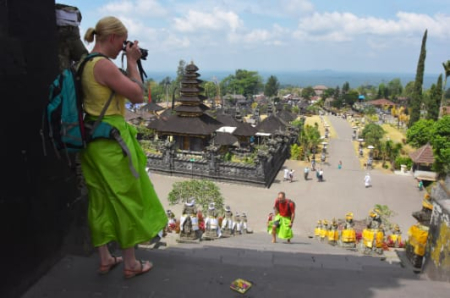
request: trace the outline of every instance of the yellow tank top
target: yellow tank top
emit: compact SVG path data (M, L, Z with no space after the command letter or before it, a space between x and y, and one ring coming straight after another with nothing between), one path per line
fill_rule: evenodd
M101 59L105 59L102 57L96 57L87 62L83 71L82 78L82 85L84 105L84 109L87 114L94 116L99 116L102 110L106 104L111 94L112 90L108 87L100 84L95 80L94 73L94 65ZM105 115L120 115L125 116L125 98L122 96L116 93L113 98L105 114Z

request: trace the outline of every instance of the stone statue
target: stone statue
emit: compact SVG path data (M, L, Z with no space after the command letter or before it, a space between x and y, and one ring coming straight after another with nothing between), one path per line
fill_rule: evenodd
M248 234L253 233L253 232L249 227L248 229L248 225L247 214L244 212L243 212L241 217L242 231L243 233Z
M234 217L233 226L233 233L234 235L238 235L242 234L242 225L240 215L237 211Z
M329 244L334 246L337 244L339 237L338 226L337 222L335 218L333 218L333 219L330 226L329 225L328 238L328 242Z
M222 221L221 229L222 233L222 237L229 237L233 235L233 228L234 224L233 219L233 214L231 210L230 206L226 206L225 209L225 213L224 218Z
M338 242L339 246L346 248L355 248L356 246L356 233L354 229L353 213L352 212L348 212L345 217L345 221L344 226L340 234L339 240Z
M322 229L322 220L318 220L314 231L315 239L319 240L320 238L321 233Z
M221 236L221 230L218 224L218 216L217 212L215 208L215 203L210 203L208 207L207 215L205 221L205 231L202 237L204 239L211 240L222 237Z
M185 203L180 220L180 240L198 240L200 237L200 233L199 229L198 220L197 209L195 205L195 200L196 199L192 198Z

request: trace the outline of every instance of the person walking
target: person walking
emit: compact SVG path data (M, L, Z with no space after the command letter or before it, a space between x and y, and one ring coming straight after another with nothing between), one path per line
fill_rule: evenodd
M289 182L292 183L293 181L294 172L296 172L292 169L290 169L289 174Z
M287 243L291 243L291 239L293 238L292 226L294 222L295 216L295 203L288 199L286 197L284 192L279 192L274 205L275 214L275 218L272 222L272 243L276 243L276 239L277 235L280 239L287 239Z
M365 186L365 188L371 187L371 177L369 173L368 172L364 178Z
M309 168L306 166L304 169L304 180L308 180Z
M289 180L289 170L290 169L286 168L284 170L284 175L283 180L285 181Z
M339 161L338 167L339 171L342 167L342 161Z
M89 43L95 41L92 51L104 55L93 58L86 63L81 79L84 108L86 115L85 121L95 121L101 114L108 97L112 96L112 104L107 108L102 121L111 125L118 131L129 152L128 156L124 155L121 145L115 139L97 139L88 143L87 147L81 153L81 167L87 185L89 202L88 216L92 242L99 252L100 261L99 274L106 274L123 262L123 273L125 278L130 278L150 271L154 265L148 261L137 261L135 254L135 245L153 239L167 224L168 218L145 169L146 157L136 138L137 130L125 121L125 102L142 103L144 99L144 90L138 67L138 61L142 56L137 39L132 43L126 42L128 37L127 30L121 21L115 17L109 16L99 20L94 28L88 28L83 39ZM110 59L115 59L123 49L126 55L126 73L122 72ZM123 257L111 255L106 244L115 241L121 246ZM132 173L131 168L136 169L136 173Z

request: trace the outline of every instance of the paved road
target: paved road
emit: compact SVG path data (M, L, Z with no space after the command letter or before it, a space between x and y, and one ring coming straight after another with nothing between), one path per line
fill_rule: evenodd
M324 165L325 182L320 183L313 179L306 181L302 179L303 163L295 161L287 161L286 166L297 171L294 183L282 182L282 170L270 189L223 183L218 183L227 204L235 211L247 211L250 226L256 233L197 244L175 244L175 235L170 235L165 241L169 244L165 250L137 250L138 257L154 261L155 267L150 273L130 280L123 280L121 266L106 276L98 276L95 272L99 262L95 254L89 257L67 256L51 269L23 298L40 297L212 297L328 297L447 297L450 292L450 283L429 281L425 275L414 274L410 267L403 268L395 252L389 252L385 261L321 243L309 238L318 219L342 218L348 210L354 212L356 219L364 219L374 204L385 204L398 213L392 220L400 225L405 239L408 227L415 222L410 212L420 209L423 194L417 191L412 177L384 173L372 170L373 187L365 190L363 180L365 172L361 169L351 143L351 129L349 123L337 117L329 116L327 120L337 132L337 137L330 140L328 164ZM272 244L265 228L267 214L271 211L275 197L279 191L284 191L297 203L297 217L294 227L295 236L291 245L280 243ZM164 207L171 208L179 217L181 206L168 206L167 197L173 183L185 179L152 174L151 176ZM242 295L229 290L229 283L236 278L242 278L252 281L254 285L247 294ZM340 159L344 167L338 171L337 164ZM401 258L404 254L399 250L398 254Z

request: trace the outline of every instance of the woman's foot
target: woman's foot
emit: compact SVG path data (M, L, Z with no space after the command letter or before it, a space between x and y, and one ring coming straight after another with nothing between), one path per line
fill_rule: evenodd
M135 276L143 274L148 272L153 268L153 264L151 262L142 260L140 260L135 262L135 266L132 268L124 269L124 277L127 278L131 278Z
M113 269L118 265L123 262L123 258L121 257L117 257L113 255L112 255L107 264L102 265L102 263L100 266L98 272L100 274L106 274Z

